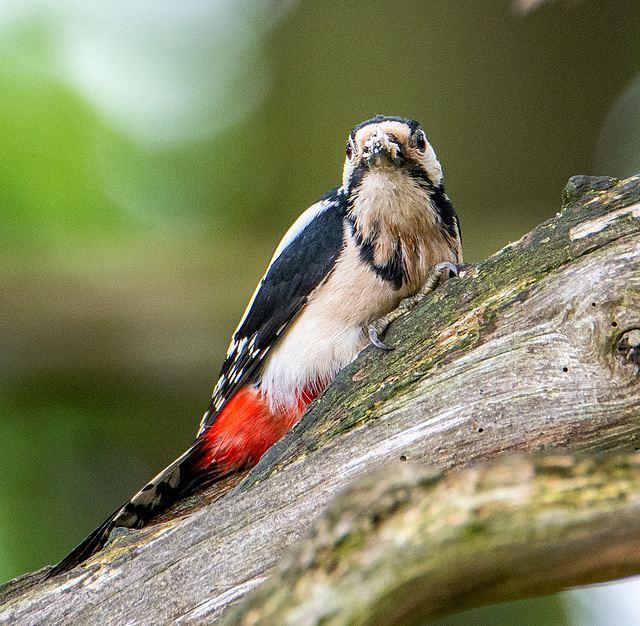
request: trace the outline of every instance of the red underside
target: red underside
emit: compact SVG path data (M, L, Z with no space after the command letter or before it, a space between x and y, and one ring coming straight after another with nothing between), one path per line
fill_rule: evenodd
M215 423L200 436L206 440L204 448L206 453L202 461L205 468L213 462L219 465L222 472L255 465L262 455L296 423L308 405L321 391L303 391L298 400L298 407L289 411L274 413L263 399L259 390L251 387L246 387L241 389L229 400L220 413Z

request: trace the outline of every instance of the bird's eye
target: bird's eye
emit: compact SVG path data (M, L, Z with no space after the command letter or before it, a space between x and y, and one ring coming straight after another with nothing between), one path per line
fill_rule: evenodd
M416 136L416 147L423 153L426 148L427 142L426 137L423 131L419 131Z
M348 141L346 147L346 152L347 158L351 158L353 153L353 149L352 146L351 141Z

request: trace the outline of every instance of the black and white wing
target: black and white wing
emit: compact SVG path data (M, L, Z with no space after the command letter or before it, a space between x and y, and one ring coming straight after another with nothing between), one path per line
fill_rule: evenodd
M201 422L199 434L214 423L221 409L240 387L253 381L257 376L261 362L305 305L310 294L329 276L342 250L344 233L344 220L347 210L346 197L340 192L341 188L337 187L323 196L300 216L287 232L278 246L264 276L257 287L235 332L213 394L211 403Z

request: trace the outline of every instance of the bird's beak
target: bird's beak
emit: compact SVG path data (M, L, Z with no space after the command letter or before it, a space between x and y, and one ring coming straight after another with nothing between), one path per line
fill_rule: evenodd
M380 131L376 131L365 143L363 157L370 169L378 166L384 163L393 165L397 167L403 163L402 148L386 134Z

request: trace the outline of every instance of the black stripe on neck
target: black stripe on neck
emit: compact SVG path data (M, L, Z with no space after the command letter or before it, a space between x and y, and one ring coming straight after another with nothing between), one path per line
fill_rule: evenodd
M416 181L419 186L433 193L435 186L424 167L419 163L412 160L406 165L409 176Z
M362 234L358 231L352 217L347 218L351 225L353 235L358 249L360 260L382 280L389 283L395 290L399 290L407 280L407 271L402 252L401 240L397 240L391 257L387 263L383 265L376 264L374 260L376 243L379 234L376 232L369 238L365 239Z
M356 165L352 171L349 179L347 182L347 186L349 194L353 194L361 185L364 178L366 172L368 168L364 163L361 162ZM350 197L353 198L353 195Z
M433 190L432 196L432 200L442 223L452 238L461 240L461 235L457 216L451 202L445 192L442 182L437 188Z

